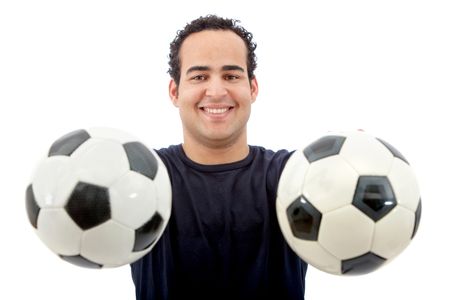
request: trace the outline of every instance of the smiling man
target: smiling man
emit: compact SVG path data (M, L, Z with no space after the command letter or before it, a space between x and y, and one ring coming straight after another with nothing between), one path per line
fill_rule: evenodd
M171 79L169 91L172 101L179 109L183 127L184 138L183 149L190 158L197 162L206 164L225 163L241 160L247 156L249 151L247 140L246 125L250 115L251 105L255 100L258 93L258 85L255 77L249 78L247 72L247 49L243 40L234 31L224 30L205 30L191 34L185 39L179 53L181 64L179 80Z
M210 15L194 20L178 33L170 47L170 74L169 95L174 105L178 108L183 127L183 144L157 150L168 170L171 178L173 201L171 218L165 232L149 254L132 264L132 277L136 286L136 299L304 299L304 282L307 266L287 245L280 230L276 216L275 203L278 181L282 170L291 153L285 150L271 151L259 146L249 146L247 142L247 125L251 112L251 107L258 94L258 86L254 71L256 67L255 44L250 33L238 25L238 21Z

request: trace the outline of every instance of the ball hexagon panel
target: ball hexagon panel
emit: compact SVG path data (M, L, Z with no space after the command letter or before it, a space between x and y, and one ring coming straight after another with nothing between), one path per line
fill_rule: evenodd
M155 178L158 168L158 162L153 154L146 146L139 142L131 142L123 145L130 165L131 170L142 174L142 175L146 176L152 180Z
M78 180L73 171L73 167L69 157L63 156L54 156L41 161L41 162L36 169L32 177L33 192L36 201L40 207L62 207L66 204L67 199Z
M341 273L348 275L359 275L368 273L373 271L377 269L386 262L386 259L375 254L371 252L366 253L360 256L342 261Z
M319 243L311 241L307 241L298 239L290 246L295 252L302 253L301 258L318 268L329 273L336 274L341 274L341 260L331 254L320 245Z
M130 168L126 153L122 145L118 142L101 139L91 138L83 144L73 153L71 157L74 170L78 177L79 181L88 182L102 186L109 186L122 175L129 171ZM108 173L104 171L108 169Z
M320 159L339 154L342 146L347 138L340 136L331 135L329 136L325 136L314 142L305 148L303 152L308 161L311 163Z
M63 255L78 255L80 252L80 245L81 237L83 232L71 218L63 208L46 208L40 210L37 226L38 228L37 233L43 242L54 252Z
M81 129L76 131L71 132L63 136L53 143L50 148L48 156L60 155L69 156L82 144L90 138L89 133L85 130Z
M362 132L357 132L349 135L339 154L356 170L359 175L377 175L382 176L388 174L391 167L393 156L391 152L386 147L373 137Z
M59 255L61 259L62 259L70 263L81 267L94 269L98 269L103 267L103 265L93 262L88 259L87 259L80 255L68 256L63 255Z
M373 221L356 208L350 205L349 205L323 215L318 240L321 245L328 251L340 259L350 259L370 251L372 243L373 233L375 225ZM354 225L358 223L358 227Z
M109 187L110 201L112 214L112 218L122 224L130 228L135 229L141 226L151 218L157 208L158 195L156 190L155 183L147 177L135 172L130 171L116 181L113 185Z
M294 236L300 239L313 241L317 240L321 222L322 216L321 212L315 208L304 196L300 196L292 202L287 208L286 211L287 219L293 235Z
M156 212L149 221L139 228L135 230L135 239L133 249L134 252L141 251L148 249L155 243L162 233L162 228L164 221L161 215L157 212Z
M123 264L128 263L127 261L117 260L119 259L126 258L131 251L134 243L134 231L119 223L112 220L105 222L105 223L88 230L84 231L82 238L80 255L94 262L101 264Z
M388 178L384 176L360 176L356 188L352 204L358 208L375 222L379 220L389 213L397 204L395 196Z
M295 151L290 157L285 166L279 180L277 193L277 202L284 207L286 207L295 199L302 194L302 189L305 176L309 167L309 163L301 151Z
M409 163L406 159L397 149L387 142L379 138L376 139L383 144L392 154L395 157L403 161L407 164L409 164Z
M40 211L40 208L35 199L32 185L31 184L27 187L26 192L26 208L27 214L29 221L34 228L37 229L37 223L38 215Z
M332 156L316 161L311 164L305 177L302 192L305 196L320 212L325 213L347 205L351 203L353 198L358 176L354 169L349 166L348 163L339 156Z
M105 127L92 127L87 130L87 131L91 137L101 139L109 140L117 142L121 144L124 144L130 142L137 141L138 139L133 135L127 132L117 129L112 130L111 128Z
M67 212L78 226L84 230L86 230L96 226L110 219L111 213L108 189L104 187L83 182L79 182L74 189L68 200L67 204L65 208Z
M402 161L396 158L393 162L392 167L390 171L387 176L392 185L393 190L396 196L397 201L398 205L400 205L412 211L412 212L416 211L418 204L420 200L420 193L418 188L418 184L413 172L411 171L411 167Z
M339 274L341 265L340 260L324 249L320 244L315 241L309 241L300 239L294 237L289 224L287 218L280 214L285 214L286 210L285 205L281 206L278 201L276 204L277 209L276 210L278 219L280 224L280 228L283 234L286 238L286 240L290 247L297 253L301 253L302 258L309 263L319 267L323 270L335 274Z
M385 258L390 259L398 255L409 245L414 226L415 217L414 213L400 206L398 206L390 212L387 216L377 222L375 228L372 248L372 252L376 253L376 254Z
M419 200L419 203L417 208L415 212L415 222L413 232L411 238L411 240L415 236L418 229L421 217L422 207L421 200Z

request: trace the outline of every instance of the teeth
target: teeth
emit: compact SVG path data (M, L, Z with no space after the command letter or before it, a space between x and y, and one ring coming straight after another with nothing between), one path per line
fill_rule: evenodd
M220 114L224 113L230 109L228 108L210 108L204 107L204 109L207 113L214 114Z

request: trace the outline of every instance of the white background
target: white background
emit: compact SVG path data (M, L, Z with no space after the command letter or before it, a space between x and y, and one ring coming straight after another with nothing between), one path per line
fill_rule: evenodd
M371 274L357 277L341 277L320 272L311 267L307 275L306 299L426 299L434 296L438 299L449 299L448 276L450 247L446 241L449 233L449 167L448 141L450 86L450 13L448 1L282 1L265 2L237 1L33 1L7 0L0 3L0 92L1 168L0 245L1 299L133 299L134 293L129 267L103 270L82 269L64 262L48 250L33 231L26 218L24 194L33 168L55 139L72 130L94 126L110 126L131 132L150 146L157 148L181 142L181 128L177 111L169 102L167 64L168 46L177 31L193 18L210 13L240 19L245 27L253 33L257 44L258 68L256 72L260 87L260 95L254 105L249 128L249 142L275 149L298 149L330 130L363 129L390 142L407 157L417 174L423 201L422 221L416 237L405 251L390 264Z

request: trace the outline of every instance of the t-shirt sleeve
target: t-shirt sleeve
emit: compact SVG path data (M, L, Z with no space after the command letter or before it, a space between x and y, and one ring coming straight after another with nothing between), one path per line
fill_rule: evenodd
M274 155L268 167L267 184L267 188L270 195L274 197L271 198L275 199L277 195L277 190L280 177L283 170L288 160L293 153L293 151L283 150L278 150Z

